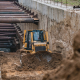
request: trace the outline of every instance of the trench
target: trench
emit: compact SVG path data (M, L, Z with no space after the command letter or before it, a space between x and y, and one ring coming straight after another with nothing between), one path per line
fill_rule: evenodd
M1 63L0 61L1 65L0 63L1 69L1 75L0 73L2 80L42 80L43 76L47 73L53 71L53 69L54 69L61 64L62 57L61 54L52 54L53 58L54 61L51 61L52 62L47 65L46 61L47 60L44 60L45 62L41 63L40 60L37 60L37 63L36 60L35 56L32 57L32 59L33 61L29 63L27 61L29 60L29 56L28 58L25 56L24 55L27 55L24 53L22 54L23 56L23 65L25 65L23 69L21 66L20 61L21 60L20 57L21 55L19 51L19 53L17 52L16 51L22 48L23 42L23 38L24 34L23 34L25 29L27 30L31 29L31 30L36 29L38 29L38 23L39 21L37 17L37 13L35 16L34 12L31 12L31 10L27 9L23 6L16 2L12 3L14 2L9 3L7 2L8 3L1 2L0 5L2 8L0 8L0 52L1 50L0 55ZM49 61L52 60L52 59L46 56L43 56L46 58L44 59L48 58L48 61L47 62L51 62ZM3 7L2 4L6 6L7 7ZM27 22L29 26L27 26L26 25ZM31 64L30 66L32 67L29 67L28 65ZM35 62L37 65L36 67ZM45 66L46 68L44 71ZM13 6L13 7L10 6L14 5ZM24 25L21 24L23 23ZM45 52L44 54L46 54ZM28 70L27 68L28 66ZM34 68L35 66L35 70ZM3 51L5 52L2 52ZM27 27L27 29L26 28Z
M23 33L20 28L17 24L1 23L0 26L1 29L0 30L2 29L5 32L1 33L0 34L1 35L2 35L1 39L0 37L1 45L3 45L3 47L1 47L2 51L3 51L5 52L0 52L0 57L1 61L0 59L1 63L0 61L1 70L0 73L1 71L0 77L1 75L0 79L3 80L42 80L44 75L47 73L54 71L55 68L61 64L62 57L61 54L53 54L53 61L51 61L51 64L49 61L52 60L52 59L51 59L48 57L44 55L44 56L45 60L47 57L48 60L46 65L46 61L44 60L45 62L41 62L39 59L34 56L35 57L32 57L31 65L32 69L31 68L27 68L30 63L26 61L30 60L28 56L27 58L24 52L23 56L24 54L25 56L22 57L22 64L20 62L21 58L20 60L20 53L16 52L17 50L21 48L22 47L20 47L23 41ZM21 67L21 65L25 65L24 67ZM35 65L35 63L39 65L40 66ZM40 62L37 62L38 60ZM1 43L3 42L4 44ZM48 53L43 53L46 54ZM35 60L37 59L37 61ZM35 70L34 68L35 66ZM2 26L4 27L1 27Z

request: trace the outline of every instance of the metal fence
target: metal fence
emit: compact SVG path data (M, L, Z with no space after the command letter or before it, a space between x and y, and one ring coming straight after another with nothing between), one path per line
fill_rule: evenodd
M66 9L68 5L71 6L76 6L80 5L80 0L38 0L36 1L40 1L45 3L54 5L62 7L66 7ZM64 3L64 1L65 1L65 2Z

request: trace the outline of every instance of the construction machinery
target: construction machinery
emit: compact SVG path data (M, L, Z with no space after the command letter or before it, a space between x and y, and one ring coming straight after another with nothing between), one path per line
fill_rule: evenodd
M41 51L42 52L46 51L47 52L51 52L49 49L49 45L48 36L48 32L43 30L27 30L29 31L24 30L24 34L23 45L24 51L26 51L28 53L34 54Z

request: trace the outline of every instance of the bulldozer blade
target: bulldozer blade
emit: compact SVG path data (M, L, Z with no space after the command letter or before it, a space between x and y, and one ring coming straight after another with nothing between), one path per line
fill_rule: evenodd
M20 64L22 64L18 67L16 69L20 71L24 70L29 71L33 70L31 71L37 70L38 71L43 70L47 70L54 69L58 64L59 66L61 59L62 61L62 57L61 54L57 53L52 53L45 51L39 51L34 54L28 53L24 53L24 51L20 50L21 51L23 52L21 53L20 54Z
M53 54L47 51L39 51L33 54L35 55L38 60L39 58L39 61L47 60L45 61L50 62L52 58L51 54Z

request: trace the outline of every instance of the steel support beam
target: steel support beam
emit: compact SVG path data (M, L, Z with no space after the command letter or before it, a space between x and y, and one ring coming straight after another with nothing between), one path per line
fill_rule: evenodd
M0 23L34 23L35 22L34 19L30 18L0 18Z
M24 12L0 12L0 14L24 14Z
M31 13L31 11L28 10L26 10L26 8L24 9L24 7L21 6L21 7L19 5L16 5L17 3L14 3L14 2L6 2L5 0L4 2L0 1L0 23L38 23L40 21L37 19L37 17L34 17L34 13ZM21 9L20 9L21 8Z

